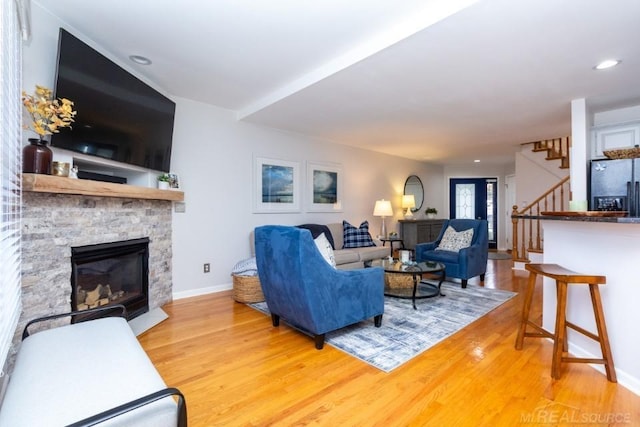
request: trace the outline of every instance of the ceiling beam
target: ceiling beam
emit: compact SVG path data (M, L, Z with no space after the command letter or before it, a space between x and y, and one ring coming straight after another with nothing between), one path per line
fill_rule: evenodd
M237 112L237 119L242 120L278 102L369 57L454 14L477 2L479 0L430 0L421 11L383 31L365 42L351 49L308 73L273 91L255 101Z

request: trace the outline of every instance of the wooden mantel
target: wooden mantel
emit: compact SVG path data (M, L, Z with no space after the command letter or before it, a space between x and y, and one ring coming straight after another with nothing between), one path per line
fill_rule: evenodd
M54 176L50 175L23 173L22 178L23 191L28 192L37 192L67 194L83 195L105 197L113 197L143 199L175 201L184 201L184 192L173 190L165 190L122 184Z

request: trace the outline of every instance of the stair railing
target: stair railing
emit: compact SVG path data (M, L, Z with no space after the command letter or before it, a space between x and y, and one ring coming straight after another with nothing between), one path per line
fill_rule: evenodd
M536 253L541 253L543 248L543 240L539 217L542 212L566 210L570 195L569 176L567 176L527 206L518 211L518 206L513 205L512 218L513 228L512 257L515 262L530 262L528 254L532 252Z

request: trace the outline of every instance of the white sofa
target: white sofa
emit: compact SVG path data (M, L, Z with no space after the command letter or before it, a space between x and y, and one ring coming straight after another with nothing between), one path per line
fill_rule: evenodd
M373 238L374 243L377 243L375 247L342 248L344 243L343 236L343 223L331 223L326 225L329 229L332 235L335 244L334 255L336 262L336 268L343 269L363 268L365 264L370 261L387 257L390 253L389 247L383 247L381 243L377 239Z
M104 426L186 426L186 404L179 390L167 387L141 346L124 317L101 318L57 327L27 335L31 323L27 325L5 396L0 407L0 426L86 426L99 423ZM58 315L43 319L49 321L64 316ZM173 396L179 397L177 404Z

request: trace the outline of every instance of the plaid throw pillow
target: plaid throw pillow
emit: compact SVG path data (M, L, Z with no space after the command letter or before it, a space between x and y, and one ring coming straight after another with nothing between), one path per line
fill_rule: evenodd
M346 221L343 221L343 235L344 241L343 248L350 248L365 247L376 246L369 233L369 226L368 221L363 221L360 225L358 229Z

